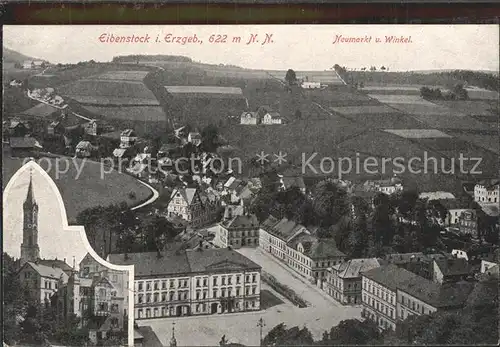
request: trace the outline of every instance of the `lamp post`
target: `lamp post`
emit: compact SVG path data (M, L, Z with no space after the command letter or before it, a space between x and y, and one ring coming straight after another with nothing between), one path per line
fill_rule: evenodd
M263 327L265 327L266 326L263 319L261 317L258 321L257 327L261 328L260 329L260 346L262 346L263 340L263 336L262 338L263 332Z

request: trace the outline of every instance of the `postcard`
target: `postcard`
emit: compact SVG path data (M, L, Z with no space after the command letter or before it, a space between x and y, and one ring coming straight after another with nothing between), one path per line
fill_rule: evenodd
M150 346L416 345L497 344L498 326L499 144L499 27L494 25L178 25L149 26L103 25L8 25L3 27L3 254L5 327L4 345L101 346Z

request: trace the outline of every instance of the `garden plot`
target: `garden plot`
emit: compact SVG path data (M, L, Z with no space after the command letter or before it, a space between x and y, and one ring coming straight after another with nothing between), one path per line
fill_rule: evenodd
M380 114L399 113L399 111L389 106L385 105L367 105L365 106L358 106L336 107L330 107L333 111L338 113L347 115L366 114Z
M148 71L112 71L94 77L94 78L91 79L106 80L111 80L132 81L143 81L144 79L149 73Z
M452 138L443 132L436 129L384 129L385 132L391 133L403 138L421 139L424 138Z

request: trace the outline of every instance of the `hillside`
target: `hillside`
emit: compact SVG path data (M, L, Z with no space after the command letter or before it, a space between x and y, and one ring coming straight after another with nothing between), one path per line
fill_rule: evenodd
M27 56L18 52L5 47L3 49L3 62L6 63L21 63L25 61L26 60L44 60L32 57Z

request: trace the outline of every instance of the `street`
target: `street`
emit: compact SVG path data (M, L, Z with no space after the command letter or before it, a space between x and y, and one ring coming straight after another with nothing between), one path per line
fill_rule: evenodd
M271 307L264 311L192 317L183 317L172 319L156 319L136 321L141 326L150 325L164 345L168 345L171 337L172 322L175 322L176 339L179 346L191 346L195 345L208 346L217 345L224 334L229 342L257 346L260 342L258 321L261 317L264 321L263 337L274 327L283 322L289 327L297 326L302 327L306 325L316 339L321 339L323 332L338 324L342 320L354 318L360 318L361 307L342 306L318 288L302 280L269 255L265 254L259 249L246 248L238 250L239 252L262 266L263 270L272 275L282 283L287 285L312 305L306 308L298 308L271 289L266 284L262 282L262 290L267 290L285 302Z

